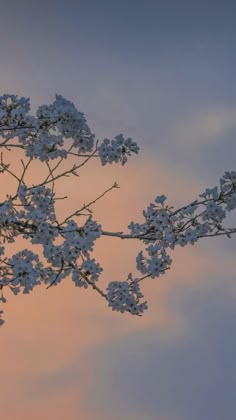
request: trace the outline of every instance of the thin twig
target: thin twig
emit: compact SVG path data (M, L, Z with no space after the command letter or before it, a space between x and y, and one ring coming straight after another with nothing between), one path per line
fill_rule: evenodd
M9 169L8 170L9 166L9 165L4 164L3 159L3 153L1 153L1 160L0 165L2 166L3 170L10 174L13 177L19 182L20 182L20 178L16 175Z
M32 158L30 158L27 163L25 166L23 159L22 161L21 159L22 166L23 164L23 169L21 177L19 183L17 190L17 193L24 179L25 174L29 166L32 161Z
M74 216L80 215L81 212L87 209L92 205L96 203L97 201L103 197L109 192L113 189L115 188L119 188L118 184L115 182L113 185L106 190L100 195L95 199L82 207L78 210L67 217L64 221L59 224L59 226L63 225L65 223Z

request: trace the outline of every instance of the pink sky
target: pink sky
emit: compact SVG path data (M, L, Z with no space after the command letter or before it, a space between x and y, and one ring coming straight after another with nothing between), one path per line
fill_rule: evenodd
M60 196L68 195L68 201L58 201L58 212L62 217L94 198L117 181L121 189L114 190L94 206L94 216L105 230L125 230L131 220L142 221L142 210L159 194L167 195L169 204L182 205L192 201L207 187L214 187L225 171L235 170L236 87L235 80L235 3L231 1L217 2L210 0L202 2L176 1L99 0L66 1L2 0L0 18L0 80L3 94L10 93L31 98L33 112L42 104L53 103L55 92L74 102L85 115L92 130L100 140L121 133L134 139L140 146L140 155L131 158L125 167L114 165L103 168L95 160L80 170L80 178L65 179L58 182L57 191ZM142 319L114 313L94 291L75 288L69 279L48 290L42 285L30 295L14 296L7 293L8 301L4 308L6 324L1 328L1 363L0 418L7 420L234 420L236 395L235 332L236 307L235 268L235 239L216 238L174 250L172 268L163 277L143 283L143 290L150 307ZM135 271L135 258L140 248L140 243L104 237L96 243L94 255L104 268L101 284L104 288L110 280L124 280L130 271ZM43 167L35 161L29 181L40 179ZM1 197L12 188L11 180L1 176ZM11 153L14 171L20 164L16 153ZM235 211L230 220L226 225L235 226ZM19 242L11 247L15 252L24 242Z
M99 415L85 408L83 402L84 398L88 398L90 387L96 379L86 354L102 344L112 342L114 338L127 336L130 332L139 331L153 327L175 334L185 328L185 322L172 311L168 300L179 285L194 282L201 282L201 278L208 273L212 276L221 269L218 258L207 254L198 246L175 250L172 270L159 279L146 281L143 288L150 305L149 311L141 318L113 313L102 299L93 291L76 289L69 280L48 290L42 285L29 296L13 296L8 294L9 300L5 307L6 324L1 330L1 352L2 360L1 373L4 385L1 391L1 409L6 420L51 418L72 420L76 418L87 420L100 419ZM184 178L177 174L165 163L152 158L132 158L125 168L118 166L102 168L95 162L91 162L80 171L80 178L73 177L58 182L58 195L68 194L69 200L59 202L58 211L62 217L94 198L117 180L121 188L113 191L94 206L95 219L103 224L104 230L116 231L125 230L130 220L140 220L141 211L158 194L166 193L169 203L182 205L194 198L204 189L191 178ZM139 242L122 241L115 238L101 238L95 248L95 256L105 269L101 282L104 286L109 280L124 279L128 272L135 268L135 257L140 247ZM41 174L40 165L36 163L31 173L31 180ZM230 260L229 271L236 268L234 262ZM9 191L10 182L8 182L5 191Z

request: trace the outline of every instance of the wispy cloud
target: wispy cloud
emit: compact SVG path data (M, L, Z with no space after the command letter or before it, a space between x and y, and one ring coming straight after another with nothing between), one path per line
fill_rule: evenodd
M236 130L236 108L232 106L223 106L214 108L212 109L204 109L191 115L182 121L179 121L173 128L173 137L178 147L191 147L193 154L197 148L203 150L204 147L210 145L211 147L220 142L224 143L224 138Z

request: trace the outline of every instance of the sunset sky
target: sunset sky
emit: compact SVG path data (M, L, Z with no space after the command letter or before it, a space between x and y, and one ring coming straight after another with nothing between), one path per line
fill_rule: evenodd
M208 187L214 187L226 170L235 170L236 142L236 103L235 2L212 0L119 0L0 0L0 72L1 94L7 93L30 97L33 111L40 105L53 102L56 92L72 101L86 116L89 126L98 139L111 138L120 133L133 138L140 145L140 154L130 159L126 166L116 165L104 167L94 160L81 170L79 178L64 179L58 182L58 195L69 195L67 202L60 202L57 209L61 217L94 198L117 181L120 187L94 206L94 218L108 231L126 231L131 220L142 221L142 211L158 195L167 194L169 204L180 206L192 201ZM236 263L235 259L236 239L212 238L187 247L174 250L172 269L160 278L147 280L142 286L150 307L142 318L114 313L94 291L75 288L69 279L47 291L43 285L29 295L16 296L7 295L8 301L4 308L5 325L0 329L1 351L0 418L9 420L236 420ZM115 238L103 238L96 243L95 256L105 269L101 281L103 287L111 280L125 280L129 271L135 271L135 257L141 248L139 242L127 243ZM7 193L11 183L2 182L1 196ZM36 163L31 177L40 176L41 167ZM227 225L236 226L236 215L232 214ZM17 168L19 156L14 152L12 156Z

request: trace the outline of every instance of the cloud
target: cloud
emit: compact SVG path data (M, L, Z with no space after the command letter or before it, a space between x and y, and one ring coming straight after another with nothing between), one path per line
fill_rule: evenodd
M195 177L198 181L203 180L203 182L217 183L218 178L227 170L235 170L235 164L234 158L236 150L235 136L236 124L236 108L232 105L223 103L217 102L197 104L193 107L191 103L188 104L188 109L180 106L180 110L177 117L169 116L169 122L168 127L163 128L163 134L159 133L160 143L156 139L152 139L153 149L159 151L164 161L169 161L178 171Z
M230 420L235 419L236 381L236 367L235 362L236 340L235 332L236 322L236 297L234 279L217 279L207 281L204 287L195 286L180 288L178 292L174 295L172 303L176 312L181 315L183 326L177 333L163 332L154 329L127 336L101 347L89 356L96 375L96 380L89 394L93 396L93 409L109 414L113 420L120 420L134 418L135 413L142 413L144 419L153 420L165 419L172 420L206 420L210 419L219 420L223 418Z
M204 146L209 143L213 145L219 141L219 136L226 136L231 130L236 128L236 108L228 106L220 107L213 106L212 109L206 109L197 113L194 113L188 120L178 122L174 128L174 134L176 142L179 146L184 146L188 145L192 148Z

